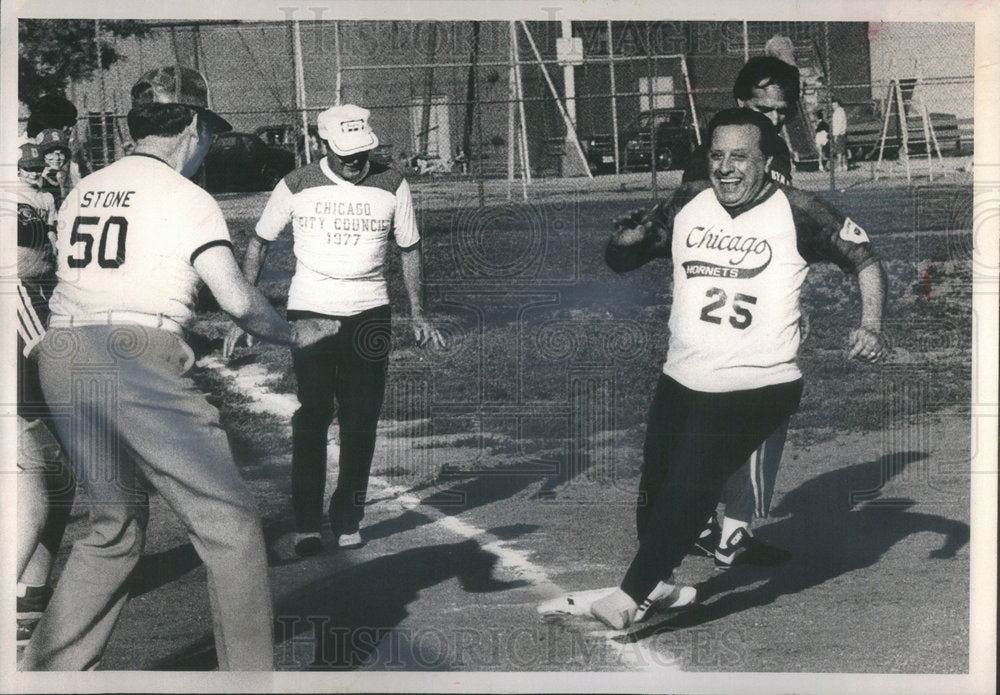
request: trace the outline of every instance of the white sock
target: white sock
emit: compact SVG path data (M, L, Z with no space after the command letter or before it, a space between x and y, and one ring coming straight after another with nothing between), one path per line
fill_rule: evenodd
M730 517L724 517L722 523L722 528L720 542L720 547L724 547L728 546L728 542L737 529L743 529L750 533L749 528L749 522L741 521L729 518Z

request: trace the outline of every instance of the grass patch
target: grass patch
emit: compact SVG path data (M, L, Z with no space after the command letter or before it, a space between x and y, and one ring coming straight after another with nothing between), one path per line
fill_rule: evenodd
M394 321L388 395L383 418L401 421L430 419L430 434L492 433L496 436L471 435L454 446L488 447L518 456L539 456L564 449L585 429L641 432L653 387L666 353L670 297L669 264L660 262L620 277L605 267L602 254L611 220L634 206L634 202L596 203L576 201L515 207L481 220L467 210L421 212L427 309L440 320L450 343L446 349L416 347L406 320L409 313L397 253L390 253L387 274ZM950 230L909 234L913 222L898 212L914 202L896 191L897 198L839 195L836 202L867 228L890 276L885 326L896 350L886 364L874 367L846 360L847 337L861 315L856 282L831 265L813 266L803 291L803 306L810 315L810 332L799 353L807 388L793 427L836 436L843 431L881 429L968 403L971 391L971 231L950 231L965 190L947 190L948 204L921 209L920 228ZM260 285L281 312L295 263L288 233L272 245ZM259 343L253 356L280 377L269 387L280 392L295 392L288 349ZM217 311L204 313L196 327L209 346L220 341L230 323ZM239 259L252 231L252 222L238 221L232 228ZM220 406L234 418L242 406L237 399ZM496 268L511 258L509 276L496 277ZM274 447L249 432L248 446ZM534 231L517 228L523 217L538 225ZM539 258L515 262L528 249ZM206 388L226 390L223 383L206 383ZM518 233L533 239L510 239Z

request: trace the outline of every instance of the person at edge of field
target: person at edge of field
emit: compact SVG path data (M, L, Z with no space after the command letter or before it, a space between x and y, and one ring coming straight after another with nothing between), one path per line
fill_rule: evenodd
M769 511L788 428L787 420L780 424L727 483L722 494L723 512L720 524L713 511L692 548L692 553L713 557L718 568L725 569L738 564L774 565L786 562L790 556L787 550L765 544L750 533L752 518L767 518ZM738 106L748 108L766 116L774 130L772 161L766 173L778 184L791 185L792 177L791 157L787 146L780 134L785 122L796 111L800 89L800 75L796 67L776 57L768 55L750 58L739 72L733 86L733 96ZM681 182L709 180L708 142L694 154ZM639 531L641 535L644 512L638 509ZM808 316L802 312L803 332L808 330Z
M591 604L592 615L616 630L634 623L642 601L665 583L697 538L729 478L758 446L798 407L803 381L795 359L800 340L799 294L810 263L829 261L857 276L861 298L861 324L849 334L847 356L871 363L883 359L887 349L881 330L887 280L885 272L864 230L836 209L811 194L777 184L768 175L777 138L772 121L755 110L740 108L719 111L708 126L710 180L689 182L645 215L631 215L618 221L605 253L608 265L618 273L633 270L656 258L670 258L674 269L668 353L649 412L640 485L640 545L618 589Z
M90 173L92 168L87 158L85 150L74 140L74 133L78 112L74 104L63 96L51 94L41 97L30 105L30 113L25 126L25 132L19 136L19 144L26 142L39 142L41 133L48 129L56 129L65 137L70 149L69 162L67 170L67 190L71 189L86 175Z
M198 71L176 65L149 70L132 88L128 126L136 145L133 153L83 179L61 206L57 230L57 284L50 302L50 325L37 350L42 388L48 404L69 404L68 416L55 419L56 428L88 499L90 534L75 543L47 609L22 657L23 670L79 670L97 667L128 597L127 582L142 553L149 517L149 487L154 488L181 521L206 568L218 666L222 670L273 670L272 609L264 541L255 503L234 462L217 410L198 392L187 373L195 360L182 332L192 317L197 290L204 281L222 309L238 324L264 340L303 347L336 332L338 323L324 319L288 324L238 270L226 222L214 198L190 181L217 134L232 127L209 108L207 83Z
M835 171L845 171L849 170L847 139L847 131L848 125L846 112L838 99L834 98L831 101L832 112L831 119L831 156L832 162L831 166L835 166Z
M341 333L307 348L292 348L292 358L300 406L292 417L292 501L296 530L294 549L299 556L315 555L323 550L321 531L327 463L328 432L336 407L340 443L338 480L328 506L330 526L339 548L357 548L363 544L360 529L384 392L391 334L389 299L383 270L390 239L400 248L404 282L411 309L413 331L418 344L445 344L439 332L424 314L421 293L421 252L411 193L406 180L393 168L368 157L379 141L368 122L370 111L355 105L340 105L322 111L317 120L319 136L325 141L327 157L289 173L275 188L257 224L242 265L248 281L256 284L269 246L291 221L296 268L288 294L288 317L293 323L309 317L332 317L342 322ZM230 355L245 334L235 327L224 341L224 355Z
M75 482L61 446L52 431L51 414L43 398L38 376L36 347L44 334L48 310L48 299L54 284L54 265L50 237L55 228L56 208L51 194L40 190L42 172L45 166L39 144L21 144L18 162L18 181L12 192L17 205L17 245L18 283L16 289L18 387L17 398L18 450L17 459L17 489L18 499L16 637L19 647L27 644L53 593L49 581L56 554L61 543L75 496Z
M816 120L816 124L814 140L819 161L819 171L823 172L827 171L827 164L829 163L830 127L826 121L824 112L820 109L815 111L814 115Z
M71 187L70 167L71 161L71 149L69 143L69 138L63 131L49 128L42 131L38 136L38 145L45 164L45 169L42 174L42 190L51 193L58 209Z

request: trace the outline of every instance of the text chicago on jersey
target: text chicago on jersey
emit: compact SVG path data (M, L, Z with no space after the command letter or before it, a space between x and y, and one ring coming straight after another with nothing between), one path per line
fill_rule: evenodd
M699 226L691 228L684 243L689 248L708 249L716 251L727 251L733 253L726 260L729 265L725 266L703 261L689 261L682 264L688 277L705 276L731 278L751 278L762 272L770 263L772 256L771 246L766 239L727 234L713 226L708 227Z
M390 219L372 217L371 203L353 203L342 201L330 202L320 201L315 204L315 216L301 215L296 217L296 223L303 229L317 229L325 231L346 232L386 232L390 230L392 222Z

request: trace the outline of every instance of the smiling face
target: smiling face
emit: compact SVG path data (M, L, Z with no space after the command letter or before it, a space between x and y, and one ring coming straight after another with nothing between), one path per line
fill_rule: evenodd
M717 197L722 204L729 207L739 206L752 201L761 194L768 179L767 169L771 159L764 156L761 145L761 133L757 126L749 124L719 126L714 130L709 156L710 180Z
M56 169L62 169L67 160L67 155L66 151L60 148L58 148L48 152L44 156L44 161L48 167Z
M332 171L348 181L352 181L358 178L363 174L369 158L370 150L363 151L349 155L342 155L336 154L328 145L328 162Z
M41 167L34 166L27 168L20 166L18 168L18 175L21 181L31 187L36 189L40 187L43 168Z
M794 105L790 104L782 90L778 85L772 83L765 86L753 88L750 100L738 100L739 105L756 111L768 117L776 128L780 129L786 120L794 112Z

